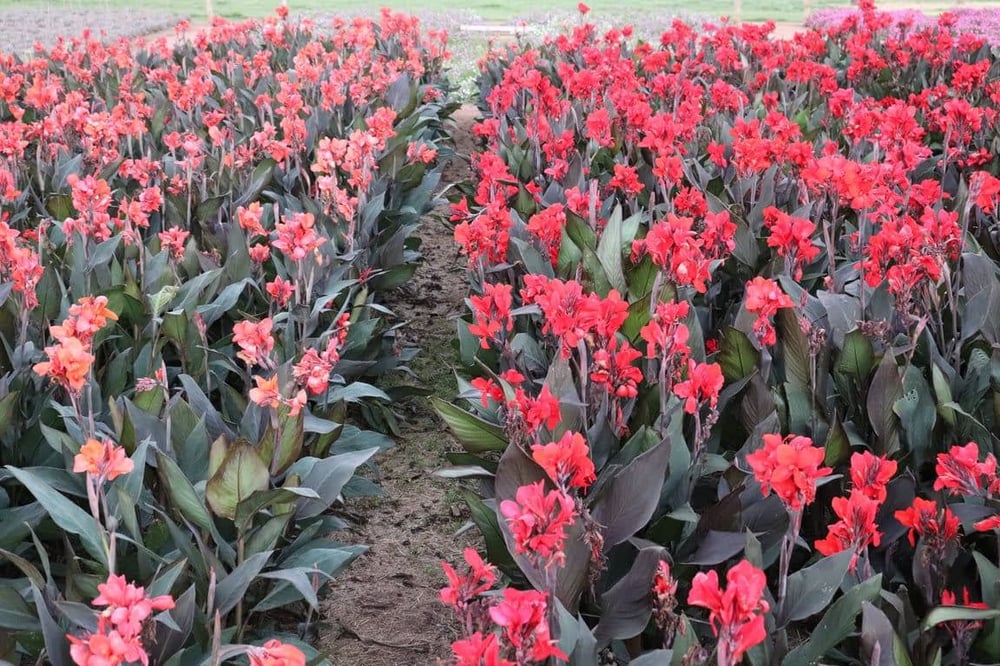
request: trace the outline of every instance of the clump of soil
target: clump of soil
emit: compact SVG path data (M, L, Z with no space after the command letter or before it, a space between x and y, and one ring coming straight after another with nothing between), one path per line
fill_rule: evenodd
M455 534L467 520L467 509L457 494L455 482L437 478L431 473L448 463L443 454L458 447L425 398L415 398L399 406L404 433L400 442L378 460L383 496L351 503L350 510L362 519L338 538L369 545L370 549L333 582L323 608L319 646L335 666L431 664L450 655L450 643L459 637L450 610L438 601L438 590L446 583L439 562L461 563L461 549L475 543L476 533ZM452 369L458 358L451 345L455 329L455 317L463 312L467 288L464 261L458 257L450 228L444 221L447 211L441 209L421 226L423 262L413 279L386 303L408 324L403 335L422 351L411 365L420 382L447 400L456 393ZM468 156L474 146L471 127L477 114L475 108L466 104L455 114L454 149L462 156ZM446 168L442 186L471 178L467 160L456 156Z

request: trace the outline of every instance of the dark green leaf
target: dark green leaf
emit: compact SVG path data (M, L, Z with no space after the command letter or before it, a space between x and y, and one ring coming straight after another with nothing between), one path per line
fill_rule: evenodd
M431 401L436 411L446 423L454 435L467 451L473 453L482 453L488 451L503 451L507 446L507 440L502 428L486 421L458 407L436 397L432 397Z
M848 570L852 558L855 554L853 550L849 549L822 559L810 566L797 571L788 577L786 597L782 617L775 619L779 627L807 618L825 609L839 588Z
M812 632L810 639L790 652L782 662L783 666L808 666L817 662L828 652L856 630L856 619L862 608L862 603L867 602L871 603L878 597L881 587L882 576L879 574L851 588L832 604Z
M760 354L753 346L745 334L733 327L727 327L723 332L719 350L718 361L722 367L723 373L727 382L735 382L748 376L756 370L760 361Z

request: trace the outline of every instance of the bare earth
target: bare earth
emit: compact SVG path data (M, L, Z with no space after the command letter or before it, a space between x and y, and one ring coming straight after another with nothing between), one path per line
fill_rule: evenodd
M370 665L431 664L450 655L450 643L458 637L449 611L436 597L445 580L439 564L442 559L458 565L463 547L475 544L473 532L456 537L455 532L467 519L467 508L455 495L455 482L432 477L432 472L447 464L443 453L457 446L425 398L416 398L400 406L405 437L378 461L384 496L348 507L364 519L343 538L372 547L332 584L323 608L320 646L337 666ZM412 365L421 382L446 399L456 392L452 367L457 359L450 344L455 328L454 317L463 311L467 288L462 259L458 257L450 228L438 219L427 219L420 231L424 260L415 277L387 304L407 323L408 342L418 345L422 352ZM454 149L467 158L473 147L471 127L476 115L476 108L466 104L455 116ZM465 160L457 157L446 168L443 180L447 184L469 179L472 175Z

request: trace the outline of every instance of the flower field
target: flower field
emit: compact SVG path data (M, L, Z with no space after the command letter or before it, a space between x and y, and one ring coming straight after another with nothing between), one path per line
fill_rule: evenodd
M438 343L454 343L457 383L429 399L457 443L439 470L481 539L460 561L408 562L402 577L430 564L441 586L436 613L453 629L450 653L395 654L394 663L446 663L471 666L640 664L975 664L1000 662L1000 63L993 45L951 13L936 20L882 13L866 4L784 40L771 36L772 25L672 23L657 41L640 40L628 26L599 31L586 14L559 35L492 48L480 60L478 119L469 178L441 177L458 144L446 35L387 9L378 19L293 19L283 7L267 19L212 23L211 29L176 44L65 38L28 56L0 57L0 661L56 664L355 664L318 640L325 600L367 549L350 537L356 503L377 495L386 450L413 446L404 414L426 391L405 379L429 357L450 373ZM463 311L447 342L395 312L400 292L418 300L450 297L445 273L412 281L431 238L435 215L449 219L458 265L433 267L467 277L467 299L434 306ZM386 625L371 644L405 649Z
M444 36L423 32L411 18L386 12L379 22L359 20L320 27L279 14L264 21L219 23L190 43L136 50L126 41L65 40L27 60L6 55L0 63L2 293L0 554L3 560L3 658L46 663L219 663L248 654L252 663L304 663L312 648L295 646L296 622L310 623L328 580L365 550L331 538L344 522L326 511L341 498L378 492L371 479L354 475L393 442L392 394L369 382L403 367L416 351L403 346L381 295L410 279L419 258L417 225L432 206L440 174L437 145L450 112L443 80Z
M954 16L916 25L865 6L841 22L785 40L770 39L768 26L674 24L657 43L634 42L628 27L599 34L588 22L544 44L495 50L482 61L477 180L452 208L455 237L469 268L468 313L456 332L469 379L460 380L458 401L436 404L465 450L451 455L449 475L479 479L478 491L465 490L473 519L485 538L486 559L467 551L468 574L446 567L449 583L441 599L454 609L465 635L452 646L458 664L613 663L653 664L994 663L1000 658L998 426L1000 422L998 115L1000 64L983 38L954 29Z

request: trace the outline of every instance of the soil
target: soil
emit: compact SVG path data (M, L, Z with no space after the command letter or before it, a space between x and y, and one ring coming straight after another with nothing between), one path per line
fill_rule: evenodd
M433 477L433 471L446 465L445 452L459 449L426 398L415 398L398 406L404 433L398 444L378 461L383 496L350 503L351 512L364 518L337 538L370 546L369 550L332 583L323 607L319 646L336 666L365 665L432 664L450 655L450 643L459 637L450 612L436 597L445 580L439 563L442 559L458 566L463 548L477 543L475 530L455 535L468 519L468 510L457 494L456 482ZM463 312L467 286L463 261L458 255L447 220L447 207L442 207L426 219L421 229L423 261L414 279L391 296L386 304L406 323L405 342L420 347L420 355L410 364L419 383L446 400L457 392L452 368L457 365L457 352L451 347L456 317ZM453 141L456 154L445 167L442 186L471 179L467 158L475 146L471 128L478 113L473 105L465 105L454 115Z

